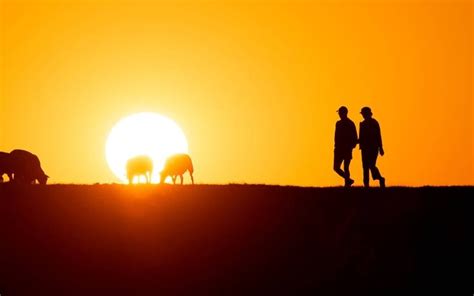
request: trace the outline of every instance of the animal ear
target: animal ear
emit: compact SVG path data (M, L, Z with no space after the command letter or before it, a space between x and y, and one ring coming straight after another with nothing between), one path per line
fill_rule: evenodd
M46 175L45 176L46 178L50 178L50 176Z

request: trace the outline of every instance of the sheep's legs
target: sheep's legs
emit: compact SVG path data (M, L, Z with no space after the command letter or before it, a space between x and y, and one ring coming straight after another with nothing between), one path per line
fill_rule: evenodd
M193 184L194 184L194 180L193 175L190 171L190 175L192 183Z

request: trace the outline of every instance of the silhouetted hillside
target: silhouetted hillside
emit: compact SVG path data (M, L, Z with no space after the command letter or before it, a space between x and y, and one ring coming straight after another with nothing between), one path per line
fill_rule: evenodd
M436 292L446 295L471 295L474 291L473 278L473 188L389 188L385 190L356 188L309 188L245 185L211 186L135 186L107 185L85 186L61 185L20 187L9 184L0 184L0 292L1 296L22 295L118 295L275 294L296 295L320 292L333 295L398 294L432 295Z

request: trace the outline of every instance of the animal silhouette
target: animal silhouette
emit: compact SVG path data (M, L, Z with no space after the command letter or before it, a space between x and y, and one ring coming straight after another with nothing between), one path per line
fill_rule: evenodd
M9 153L5 152L0 152L0 182L3 182L3 175L6 174L8 175L10 181L14 180L13 179L13 172L11 164L11 158Z
M153 163L150 157L145 155L141 155L132 158L127 161L126 167L129 184L132 184L135 176L139 177L143 175L146 179L146 183L151 183L151 176L153 169Z
M177 176L180 176L181 184L183 184L183 174L188 170L191 178L192 184L194 184L193 174L194 170L193 166L192 161L189 155L185 154L176 154L167 158L163 169L160 174L160 183L164 183L168 176L171 176L173 183L175 185Z
M10 152L10 159L11 169L14 175L13 180L18 183L34 184L37 180L39 184L45 185L49 176L46 175L41 167L39 159L36 155L30 152L20 149L16 149Z

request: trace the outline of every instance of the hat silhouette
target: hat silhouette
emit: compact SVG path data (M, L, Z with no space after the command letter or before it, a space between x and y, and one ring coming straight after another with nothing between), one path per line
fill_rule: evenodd
M347 107L343 106L342 106L336 111L339 113L346 113L347 115L348 111Z
M360 113L363 114L367 114L371 115L372 113L371 108L369 107L364 107L362 108Z

